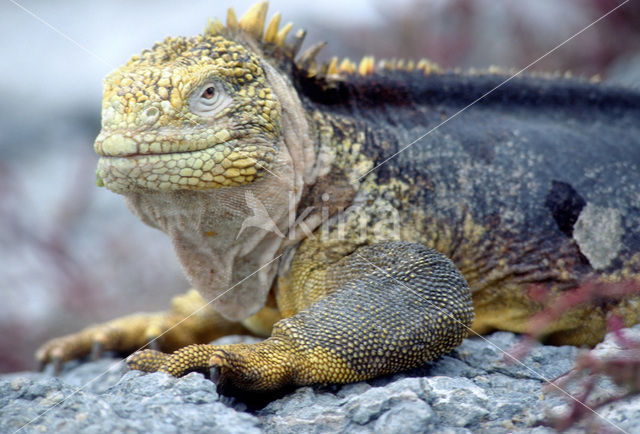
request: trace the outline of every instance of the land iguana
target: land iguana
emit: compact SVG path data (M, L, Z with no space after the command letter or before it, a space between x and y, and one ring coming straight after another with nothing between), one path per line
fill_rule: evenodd
M152 342L152 348L136 352L127 359L130 368L181 375L191 371L211 371L221 389L266 392L299 385L353 382L418 366L457 347L470 331L481 334L496 329L526 333L529 319L558 297L592 282L604 288L626 282L640 284L640 91L584 80L532 75L513 77L494 69L473 73L444 71L428 61L333 60L321 65L316 59L321 43L298 56L305 31L287 39L292 23L280 27L280 13L265 26L267 2L254 5L239 21L231 8L225 24L210 20L202 36L170 37L137 55L105 78L101 130L95 142L98 183L125 197L130 208L143 222L167 233L194 289L174 299L171 311L126 316L44 344L36 356L43 363L64 361L104 350L133 351ZM596 301L571 308L545 328L543 339L554 344L593 345L602 339L608 316L618 315L627 326L640 321L639 294L608 298L605 291ZM207 345L212 339L232 333L250 333L267 338L256 344ZM544 288L549 295L544 302L528 296L531 288Z

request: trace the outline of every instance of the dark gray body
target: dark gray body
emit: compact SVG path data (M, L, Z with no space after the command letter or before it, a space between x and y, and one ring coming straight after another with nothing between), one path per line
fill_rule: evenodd
M408 186L408 194L398 203L403 225L413 228L413 240L437 249L454 260L469 282L476 306L476 329L505 328L523 332L525 319L542 309L524 295L534 286L563 291L594 281L638 280L640 273L640 91L573 79L521 77L499 86L508 76L447 73L430 75L396 71L367 77L359 77L322 94L306 91L316 107L352 124L354 131L366 131L364 151L378 166L373 172L381 196L398 181ZM496 312L494 304L503 304L506 319L483 320ZM406 149L402 149L432 129L430 133ZM639 314L636 309L628 317L632 323ZM608 306L599 312L604 320ZM469 108L464 107L488 93Z

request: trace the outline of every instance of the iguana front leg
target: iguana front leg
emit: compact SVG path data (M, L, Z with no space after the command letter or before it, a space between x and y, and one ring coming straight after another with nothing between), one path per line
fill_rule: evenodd
M257 344L239 344L223 346L201 345L187 347L169 355L149 350L136 353L128 358L130 368L148 371L163 371L177 376L195 370L205 370L212 367L219 371L219 386L252 391L269 391L292 385L304 385L318 383L349 383L417 366L455 348L466 336L473 319L473 310L470 292L466 282L452 262L442 255L419 244L399 242L362 246L349 255L326 266L308 263L308 267L292 264L292 271L304 274L302 278L293 277L294 286L288 289L300 299L320 298L293 316L275 323L271 337Z
M118 318L105 323L89 327L77 333L50 340L38 349L36 357L42 366L51 362L55 364L55 371L59 371L63 362L92 354L95 359L106 349L126 353L130 353L147 345L153 348L165 351L173 351L191 344L208 342L223 335L238 333L247 333L245 327L238 323L228 321L208 306L202 297L193 289L186 293L172 298L172 308L166 312L142 313Z

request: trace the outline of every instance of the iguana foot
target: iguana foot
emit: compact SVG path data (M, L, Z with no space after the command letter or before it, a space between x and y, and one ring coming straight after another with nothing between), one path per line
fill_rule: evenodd
M50 340L39 348L36 353L36 357L42 369L48 363L53 363L55 373L59 373L63 362L91 355L93 359L99 358L105 350L122 351L131 351L148 344L156 348L160 346L158 338L162 331L162 327L157 327L158 323L162 324L162 313L156 314L141 314L124 317L98 325L87 328L79 332Z
M84 357L90 355L95 359L99 358L104 351L115 351L123 353L130 353L145 347L169 352L191 344L207 342L223 335L237 333L246 333L246 329L241 324L228 321L211 309L196 291L192 290L172 300L172 310L164 312L137 314L123 317L87 328L77 333L53 339L41 346L35 354L42 370L47 363L54 363L54 373L59 373L63 362Z
M299 367L295 355L281 338L271 338L257 344L206 345L191 345L169 354L153 350L145 350L137 352L127 358L127 364L129 368L148 372L164 372L176 376L181 376L193 371L208 373L217 386L222 389L231 388L238 390L260 392L277 390L294 382L294 374Z

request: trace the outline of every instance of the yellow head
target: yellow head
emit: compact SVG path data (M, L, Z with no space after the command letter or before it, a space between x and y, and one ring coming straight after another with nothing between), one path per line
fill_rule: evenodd
M111 190L122 193L146 189L154 191L198 190L251 183L269 171L281 134L281 106L270 88L257 55L244 44L229 39L227 35L252 36L252 29L263 26L267 3L261 3L252 9L240 22L226 28L211 22L204 36L168 38L136 56L105 79L102 109L102 129L93 146L101 157L97 171L98 178ZM263 15L256 17L256 8ZM222 29L227 37L218 34Z

